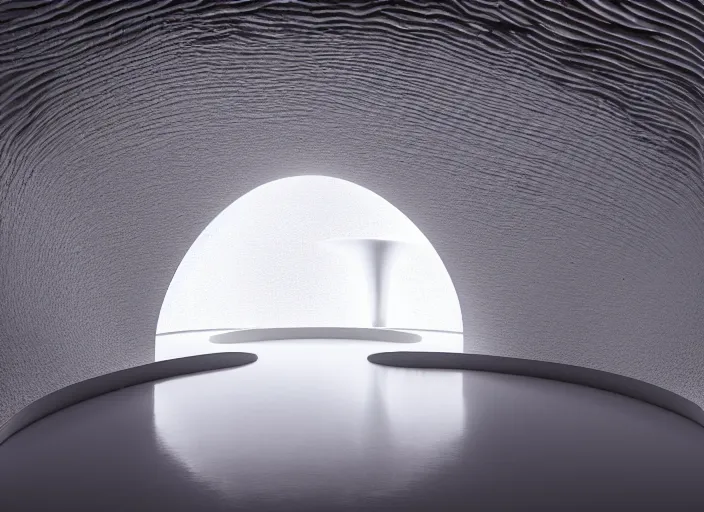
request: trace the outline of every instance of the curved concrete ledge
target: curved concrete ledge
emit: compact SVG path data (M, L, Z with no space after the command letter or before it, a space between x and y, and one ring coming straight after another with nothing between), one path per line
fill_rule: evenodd
M283 327L275 328L244 329L211 336L210 343L227 344L267 341L306 339L332 339L373 341L399 343L416 343L421 341L422 337L417 334L397 330L382 328L323 327Z
M97 396L121 389L126 387L178 376L207 371L238 367L253 363L258 359L255 354L240 352L227 352L186 357L152 363L114 372L79 382L60 389L35 401L17 413L0 427L0 445L17 432L39 420L62 409Z
M586 386L624 395L668 410L704 426L704 410L694 403L677 394L654 385L628 377L597 370L571 365L518 358L462 353L424 352L388 352L369 355L367 359L372 363L386 366L408 368L441 369L483 371L548 379Z

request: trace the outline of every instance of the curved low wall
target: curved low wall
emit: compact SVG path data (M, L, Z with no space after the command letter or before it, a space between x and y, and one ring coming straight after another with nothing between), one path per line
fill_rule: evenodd
M372 353L367 359L371 363L385 366L404 368L462 370L493 372L553 380L585 386L619 394L663 408L704 426L704 410L694 403L672 392L645 382L611 373L576 366L525 359L475 354L434 352L399 352ZM62 409L97 396L131 386L157 380L195 373L244 366L257 361L257 355L243 352L226 352L187 357L152 363L115 372L83 381L58 390L34 402L16 414L0 427L0 445L17 432L37 421Z
M694 403L674 393L654 385L635 379L607 372L577 366L525 359L486 355L461 353L425 352L388 352L368 355L368 360L373 363L386 366L408 368L466 370L492 372L547 379L586 386L619 394L657 406L675 413L704 426L704 410Z
M130 386L188 374L243 366L254 362L258 359L255 354L240 352L227 352L187 357L152 363L114 372L79 382L60 389L37 400L21 410L0 427L0 445L17 432L37 421L62 409L97 396Z

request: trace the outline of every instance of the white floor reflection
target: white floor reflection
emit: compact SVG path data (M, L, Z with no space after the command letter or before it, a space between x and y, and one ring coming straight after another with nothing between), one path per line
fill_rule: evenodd
M234 347L212 346L211 352L227 350L253 352L259 355L259 361L246 367L169 380L155 386L154 409L157 434L165 447L205 483L225 494L254 498L273 488L288 496L316 496L323 489L343 499L365 487L389 490L405 488L441 463L443 456L463 434L465 423L461 373L452 371L414 370L379 367L368 362L365 356L377 352L409 349L393 343L330 340L304 341L281 341L238 344ZM188 350L202 353L211 332L161 337L156 345L170 343L171 354L188 355ZM426 334L423 342L413 344L412 350L462 351L462 335Z

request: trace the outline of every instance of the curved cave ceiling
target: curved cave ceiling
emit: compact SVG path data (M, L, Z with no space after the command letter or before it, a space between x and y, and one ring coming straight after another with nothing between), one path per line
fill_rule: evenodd
M642 379L704 404L704 314L704 189L702 179L703 129L704 6L701 2L631 1L528 2L524 1L264 1L0 2L0 422L39 396L76 381L153 360L153 335L162 300L179 262L203 228L225 207L250 190L273 179L315 171L355 182L383 196L411 218L435 246L453 279L462 305L466 351L576 364Z

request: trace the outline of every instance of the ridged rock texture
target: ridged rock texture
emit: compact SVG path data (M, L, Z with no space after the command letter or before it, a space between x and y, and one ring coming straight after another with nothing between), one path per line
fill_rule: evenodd
M383 196L409 216L433 243L453 278L463 309L466 351L573 364L613 372L659 385L704 405L704 135L704 6L701 2L601 0L551 1L447 1L61 1L0 1L0 422L33 400L70 383L153 360L155 327L162 299L180 260L200 232L220 211L249 190L272 179L309 172L348 179Z

